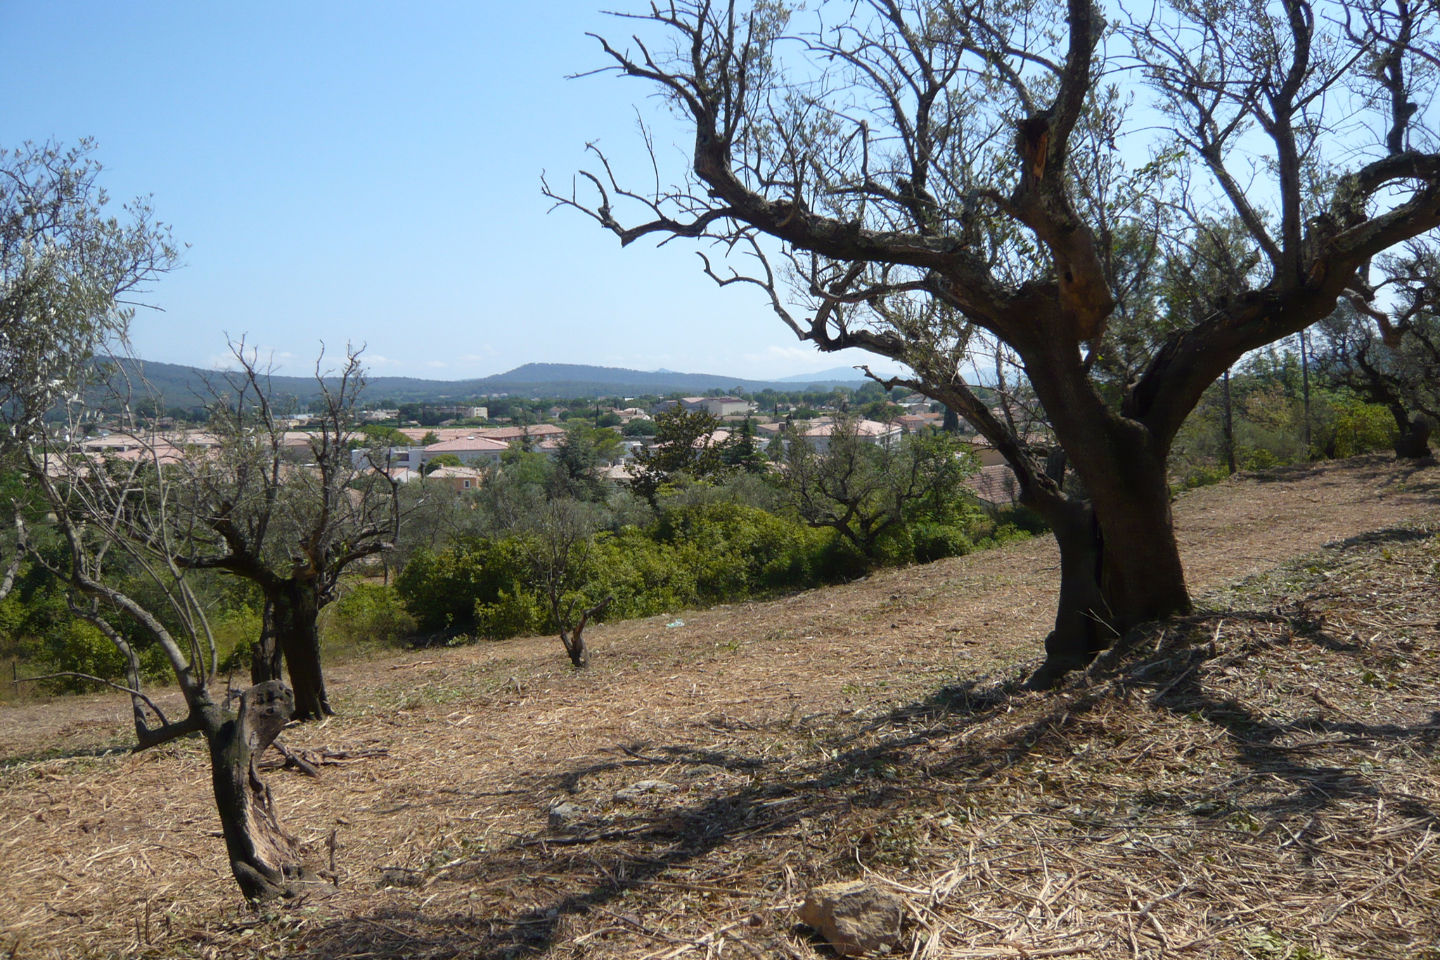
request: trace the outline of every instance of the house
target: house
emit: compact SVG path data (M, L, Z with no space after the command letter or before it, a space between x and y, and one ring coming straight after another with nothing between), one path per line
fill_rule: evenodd
M862 419L852 422L856 436L862 440L882 447L898 440L903 432L898 424ZM837 428L836 421L821 421L800 433L801 437L819 453L826 453Z
M927 427L940 428L943 424L943 415L925 412L917 412L904 414L895 418L894 422L907 434L916 433Z
M537 444L549 439L557 440L566 433L564 428L552 424L545 423L536 425L490 428L470 431L473 436L511 443L531 442Z
M1008 507L1018 502L1019 492L1018 479L1009 466L1002 464L994 464L983 467L965 481L981 501L993 507Z
M689 412L703 410L703 403L708 398L700 397L684 397L677 399L668 399L657 402L652 409L654 414L658 415L679 406Z
M427 484L436 483L447 486L457 492L476 489L482 484L484 476L483 471L468 467L441 466L423 477L423 482Z
M438 455L447 454L455 456L465 465L498 465L502 455L511 448L507 442L487 437L473 435L431 444L421 449L420 462L421 469Z
M695 409L700 409L712 416L718 418L723 418L731 416L743 416L749 414L753 408L753 404L745 399L731 396L705 397Z
M1000 466L1006 463L1003 455L983 437L976 436L963 441L975 455L982 468Z
M717 418L748 415L753 409L753 404L746 399L730 396L719 397L684 397L677 399L663 400L656 404L653 409L656 414L664 413L678 405L688 412L703 412Z
M691 446L698 450L721 446L731 439L732 431L722 428L696 437Z

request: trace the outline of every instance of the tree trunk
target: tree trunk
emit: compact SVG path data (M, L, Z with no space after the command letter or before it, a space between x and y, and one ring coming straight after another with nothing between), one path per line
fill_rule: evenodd
M1191 606L1175 537L1163 461L1115 445L1105 455L1105 482L1095 484L1088 501L1060 496L1051 501L1031 504L1051 525L1061 552L1061 589L1054 629L1046 641L1046 660L1026 684L1034 688L1048 688L1070 671L1084 667L1100 652L1140 623L1189 611ZM1096 464L1096 453L1091 450L1085 458L1092 471Z
M577 668L585 668L588 664L588 651L580 630L568 631L562 627L560 631L560 638L573 665Z
M614 598L612 593L599 603L582 611L579 621L573 628L567 628L557 597L552 595L552 609L559 628L560 639L573 665L577 668L585 668L588 664L588 649L583 638L583 632L588 622L593 618L602 614Z
M220 708L210 703L203 707L204 729L211 760L214 795L232 871L245 898L252 901L293 896L300 892L330 888L330 884L309 872L302 862L299 844L278 823L269 789L258 776L255 763L289 720L295 704L290 690L278 680L252 686L241 695L238 715L233 719L225 718Z
M325 688L321 665L317 623L319 604L316 586L312 580L294 578L282 582L272 598L276 642L288 667L290 684L294 692L295 718L299 720L312 720L334 715Z
M283 663L282 652L276 641L274 603L267 597L264 603L262 618L262 631L252 652L251 678L253 684L280 680Z
M1228 474L1233 475L1238 471L1234 434L1230 372L1228 367L1223 375L1223 405L1222 438L1227 464Z
M1430 456L1429 439L1434 426L1429 419L1422 414L1402 419L1401 428L1394 445L1397 458L1406 459L1423 459Z

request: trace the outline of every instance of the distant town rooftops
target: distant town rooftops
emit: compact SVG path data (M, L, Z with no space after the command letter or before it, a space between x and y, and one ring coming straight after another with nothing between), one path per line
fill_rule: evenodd
M536 425L488 428L463 427L435 428L403 428L399 431L416 444L422 443L424 438L432 434L441 442L466 438L482 438L507 442L527 438L543 438L565 433L564 428L550 424L534 424Z
M897 425L883 423L876 421L863 419L853 422L855 435L868 438L883 437L897 433L901 430ZM833 436L837 428L836 422L832 420L817 423L804 431L802 435L806 437L828 437Z
M428 445L425 449L430 454L441 454L449 452L476 451L488 451L503 452L509 448L509 444L502 440L494 439L489 437L477 436L472 434Z

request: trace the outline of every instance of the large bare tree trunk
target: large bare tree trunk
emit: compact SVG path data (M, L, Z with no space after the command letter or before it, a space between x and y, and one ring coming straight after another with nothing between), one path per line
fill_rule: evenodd
M291 579L282 582L272 598L275 642L288 667L290 684L294 694L294 717L299 720L321 719L334 713L329 703L322 672L317 622L319 603L316 585L309 579Z
M1035 505L1054 530L1061 553L1061 588L1054 631L1046 639L1046 660L1028 682L1037 689L1051 686L1066 673L1085 666L1100 652L1140 623L1190 611L1191 605L1175 536L1163 463L1122 447L1108 451L1107 475L1124 481L1096 486L1088 500L1061 498ZM1084 458L1092 464L1096 458L1093 452Z
M277 680L251 686L241 695L238 716L228 720L215 704L205 707L205 734L211 758L213 790L232 871L245 897L251 901L290 896L328 886L303 866L299 844L279 824L268 787L260 779L255 764L290 718L295 704L290 690Z
M1396 416L1400 429L1394 445L1397 458L1406 459L1423 459L1430 456L1429 439L1434 426L1429 419L1423 415L1418 414L1413 417Z

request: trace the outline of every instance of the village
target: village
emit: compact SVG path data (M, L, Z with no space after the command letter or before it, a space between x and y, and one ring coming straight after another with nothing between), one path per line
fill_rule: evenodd
M555 456L569 428L581 423L615 431L617 438L599 469L604 478L621 484L633 479L635 452L654 447L654 418L676 409L713 418L715 427L695 439L696 449L718 448L747 428L773 465L781 463L787 445L800 440L820 455L826 453L839 423L865 443L886 448L905 436L950 429L978 467L966 482L979 500L994 507L1013 506L1018 500L1018 483L999 452L961 420L947 425L938 405L918 393L864 405L876 418L851 414L843 390L818 407L802 402L799 393L764 407L745 395L644 397L588 402L577 412L574 402L534 397L528 403L542 410L530 415L490 417L490 407L477 404L426 404L422 408L427 420L443 417L433 427L403 418L400 407L376 407L356 411L354 433L347 439L354 468L381 472L399 483L441 484L457 492L478 489L509 453L520 451ZM204 426L167 416L143 421L143 432L122 427L119 420L102 418L88 424L85 437L58 437L81 453L122 462L144 460L171 462L220 446L222 439ZM300 412L276 419L276 439L296 466L304 464L315 438L311 414ZM53 471L63 470L63 457L55 457Z

